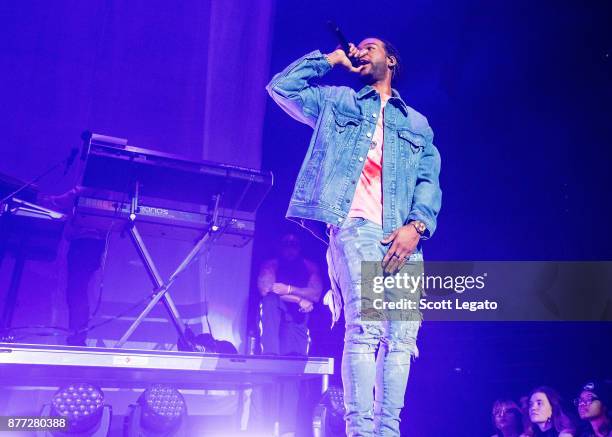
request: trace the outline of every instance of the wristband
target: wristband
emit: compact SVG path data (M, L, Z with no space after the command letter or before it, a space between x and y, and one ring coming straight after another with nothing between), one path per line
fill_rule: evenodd
M291 292L291 286L292 285L288 284L288 289L287 294L291 294L292 290Z

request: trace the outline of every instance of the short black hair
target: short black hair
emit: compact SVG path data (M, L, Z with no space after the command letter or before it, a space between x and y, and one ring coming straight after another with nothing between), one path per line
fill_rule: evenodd
M401 66L401 58L398 50L392 43L385 39L379 39L383 44L387 56L393 56L396 60L396 64L392 68L392 79L397 79L400 75L402 71Z

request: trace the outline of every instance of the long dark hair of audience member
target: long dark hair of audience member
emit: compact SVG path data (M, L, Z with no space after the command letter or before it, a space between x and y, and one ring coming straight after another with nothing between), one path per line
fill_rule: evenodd
M529 415L531 426L526 432L527 436L548 437L575 437L575 427L570 419L563 409L560 396L553 388L542 386L531 391L529 398Z
M514 401L506 399L498 399L493 403L492 410L492 419L493 425L497 431L492 437L519 437L525 433L523 415L518 406Z

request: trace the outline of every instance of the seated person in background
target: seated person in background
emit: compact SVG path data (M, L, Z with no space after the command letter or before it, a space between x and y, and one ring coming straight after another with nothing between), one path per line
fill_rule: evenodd
M320 299L322 284L318 269L314 263L302 258L299 238L294 234L288 233L281 238L278 256L263 263L258 278L258 288L262 296L261 313L261 342L264 354L287 355L307 355L309 342L308 325L308 313L313 310L313 305ZM280 394L273 391L266 391L265 396L261 393L254 393L252 408L253 420L251 429L271 429L264 422L276 419L276 412L271 406L275 404L282 406L278 416L280 435L284 437L291 437L295 436L297 426L296 421L298 413L299 383L287 382L280 385ZM276 403L269 400L280 395L280 402Z
M269 260L263 263L258 278L258 288L262 296L262 312L261 317L262 331L261 342L264 354L297 355L307 355L308 343L308 313L313 310L313 306L320 298L322 287L322 283L317 266L313 262L302 258L299 238L294 234L288 233L281 238L278 257Z
M579 396L573 401L577 408L580 419L587 422L585 428L579 437L612 437L612 386L603 382L589 382L583 386Z
M530 436L557 437L574 437L575 433L575 428L567 415L565 414L561 405L561 399L559 394L551 388L542 386L537 388L532 391L529 397L529 416L531 423L531 427L526 431L526 435Z
M519 437L524 435L524 423L523 416L517 404L511 400L501 399L495 401L492 408L492 418L493 424L497 431L492 437Z

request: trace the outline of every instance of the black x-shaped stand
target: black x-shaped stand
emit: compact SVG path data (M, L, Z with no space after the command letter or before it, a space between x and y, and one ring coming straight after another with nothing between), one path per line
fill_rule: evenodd
M161 299L179 336L178 349L192 351L197 349L194 343L194 335L190 328L182 321L175 304L168 291L179 275L185 270L206 244L214 233L218 230L217 221L220 195L215 195L214 207L210 227L197 242L188 254L165 282L161 276L137 228L136 223L138 209L139 183L136 182L131 200L129 221L127 225L131 239L155 288L150 301L144 309L134 321L116 344L115 347L121 348Z

